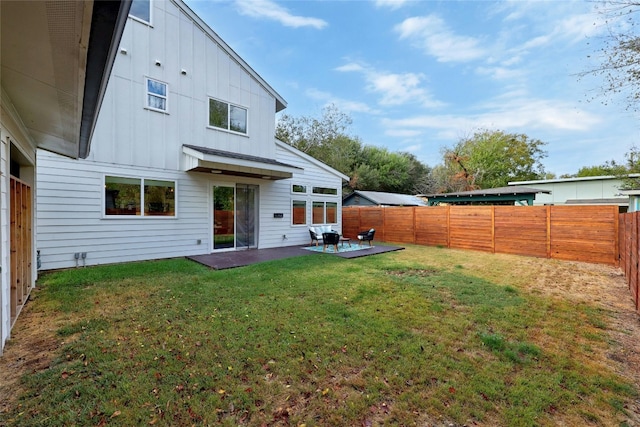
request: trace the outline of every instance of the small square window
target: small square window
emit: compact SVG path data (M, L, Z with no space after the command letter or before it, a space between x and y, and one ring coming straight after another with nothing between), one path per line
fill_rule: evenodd
M167 99L168 101L167 92L167 84L153 79L147 78L146 81L146 90L147 108L159 111L166 112L167 110Z
M294 184L292 186L292 192L295 193L306 193L307 191L306 186L302 185Z

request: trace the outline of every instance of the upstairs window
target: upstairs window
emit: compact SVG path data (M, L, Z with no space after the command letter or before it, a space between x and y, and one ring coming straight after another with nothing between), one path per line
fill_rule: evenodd
M247 109L221 101L209 98L209 126L217 128L231 131L243 134L247 134Z
M132 17L145 23L150 24L151 22L151 0L132 0L129 15Z
M146 107L153 110L163 112L167 112L168 97L167 96L167 84L150 78L146 78Z

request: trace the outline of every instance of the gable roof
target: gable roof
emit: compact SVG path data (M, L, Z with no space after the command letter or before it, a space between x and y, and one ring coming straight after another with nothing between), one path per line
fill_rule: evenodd
M275 137L275 142L277 147L284 149L302 158L320 168L330 173L339 177L344 181L349 181L350 178L346 175L315 158L280 140Z
M186 14L219 46L241 67L246 71L268 92L274 97L276 101L275 112L279 112L286 108L287 103L281 95L274 89L226 43L215 31L194 12L182 0L171 0Z
M367 200L375 205L392 206L426 206L427 204L423 200L416 196L404 194L384 192L368 191L361 191L357 190L343 198L343 203L359 196Z

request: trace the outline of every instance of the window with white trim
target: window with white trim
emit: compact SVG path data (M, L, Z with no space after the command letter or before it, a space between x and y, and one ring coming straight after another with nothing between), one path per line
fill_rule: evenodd
M141 21L150 25L151 21L151 0L132 0L129 15L137 20Z
M292 183L291 192L293 193L306 194L307 192L307 188L305 185L293 184Z
M337 208L338 204L335 202L313 201L312 204L312 224L337 224Z
M339 193L338 192L337 188L319 187L313 187L312 190L313 194L333 195L337 195Z
M105 194L104 216L151 216L176 217L175 197L176 182L160 180L113 176L105 176L104 188Z
M248 110L242 107L218 100L211 98L209 100L209 126L243 134L247 134L247 122Z
M307 207L307 202L304 200L292 200L292 225L305 225L307 221L307 215L306 211Z
M146 94L146 107L152 110L162 112L168 112L168 87L166 83L149 78L145 78Z

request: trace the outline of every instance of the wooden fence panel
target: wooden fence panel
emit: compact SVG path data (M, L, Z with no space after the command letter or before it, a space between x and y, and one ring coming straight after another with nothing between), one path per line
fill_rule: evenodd
M620 250L618 243L619 233L627 233L627 224L620 230L617 206L551 206L547 207L483 206L441 206L416 208L408 207L348 207L343 209L343 235L354 238L358 231L376 228L376 240L395 242L445 246L454 248L506 253L618 265Z
M343 236L355 239L357 235L360 230L360 214L361 210L358 208L348 207L342 208L342 232Z
M493 252L493 206L450 206L449 231L449 236L450 248L469 249Z
M413 244L415 241L414 218L415 208L411 207L386 207L384 210L384 217L385 221L381 236L384 241ZM376 235L379 233L376 230Z
M638 212L631 214L630 222L631 226L630 228L629 251L628 255L629 259L629 274L627 275L630 290L637 310L640 308L638 304L638 288L640 284L638 276L639 274L638 264L640 248L640 241L638 233L639 233L640 221L638 221Z
M551 206L550 233L551 258L617 265L618 261L617 224L618 210L617 206L580 206L578 210L573 206Z
M495 252L522 255L541 257L548 257L547 248L547 215L548 209L544 206L525 207L521 206L495 206L494 224L495 226Z
M440 246L449 247L449 206L435 206L433 207L419 207L415 208L415 244L433 246Z

